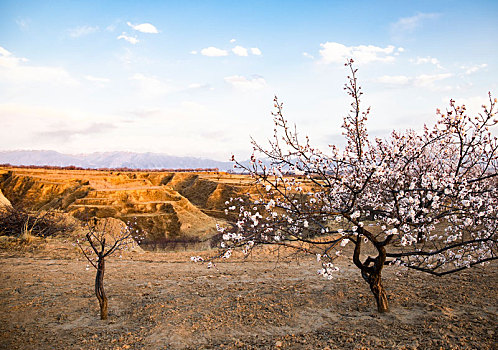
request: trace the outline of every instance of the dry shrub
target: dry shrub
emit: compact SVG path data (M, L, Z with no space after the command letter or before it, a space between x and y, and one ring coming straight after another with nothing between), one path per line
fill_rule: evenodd
M25 209L20 205L13 206L0 208L0 235L16 237L29 241L32 236L43 237L43 238L52 236L58 233L66 232L73 229L73 225L66 220L63 216L53 211L44 211L32 212Z

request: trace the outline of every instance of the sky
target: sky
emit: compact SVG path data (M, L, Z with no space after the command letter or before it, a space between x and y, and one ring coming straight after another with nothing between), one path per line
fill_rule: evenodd
M420 129L435 122L437 108L445 109L452 98L475 114L488 99L488 91L498 96L498 21L498 1L224 1L18 1L0 0L0 150L53 150L72 154L113 151L152 152L226 160L233 154L239 159L246 159L252 151L250 137L264 145L273 133L272 112L274 95L283 103L286 118L297 125L299 135L310 137L311 143L325 151L329 144L343 144L341 125L350 103L343 89L348 73L344 65L347 58L354 58L364 93L362 105L371 109L368 127L370 136L387 137L392 130Z

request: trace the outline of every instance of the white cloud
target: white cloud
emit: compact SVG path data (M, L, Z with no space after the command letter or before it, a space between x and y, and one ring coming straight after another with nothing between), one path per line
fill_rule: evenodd
M147 76L140 73L136 73L129 79L137 81L139 87L143 95L147 97L154 97L159 95L163 95L177 91L175 87L161 81L155 77L151 76Z
M253 55L257 55L258 56L262 54L261 50L258 48L251 48L251 52Z
M144 33L155 34L159 33L159 32L155 26L150 23L145 23L134 25L129 22L126 24L135 30Z
M189 52L192 53L190 54L196 55L199 53L197 52L199 51L193 50Z
M357 64L364 64L377 61L384 62L392 62L396 58L391 54L393 54L395 47L391 45L384 48L371 45L348 46L335 42L326 42L319 45L323 48L319 51L322 58L322 62L326 64L333 63L339 63L344 64L348 58L353 58Z
M70 85L76 85L77 81L71 77L69 73L64 69L59 67L37 66L27 64L28 59L14 56L11 52L0 46L0 81L9 81L15 83L40 82Z
M232 39L231 38L230 43L235 43L236 41L236 39Z
M439 68L443 68L440 63L440 61L436 58L429 56L425 57L418 57L415 59L410 59L410 62L414 63L418 65L425 64L432 64Z
M117 116L83 112L73 108L69 109L11 103L9 104L0 104L0 120L2 120L2 128L0 128L0 148L9 149L39 149L68 150L72 144L74 151L81 147L81 139L87 137L86 144L99 144L95 140L96 135L108 132L116 126L119 120Z
M235 88L245 91L252 90L260 90L266 86L266 82L264 78L260 76L254 76L251 78L247 78L243 76L234 75L234 76L225 77L224 80Z
M225 50L221 49L211 46L212 47L205 48L201 50L201 54L205 56L214 57L228 56L228 52Z
M93 27L91 26L80 26L69 30L69 36L73 38L76 38L88 35L96 32L100 30L98 26Z
M11 55L13 54L4 48L0 46L0 57L4 57L13 56Z
M390 85L403 86L428 87L434 87L435 82L449 78L454 75L450 73L444 73L442 74L424 74L413 77L403 76L405 75L391 76L386 75L376 79L377 82Z
M469 67L463 66L462 69L465 69L465 74L468 75L472 74L482 69L487 67L489 65L485 64L478 64L480 65L476 65Z
M394 56L398 56L406 50L402 47L398 47L394 53Z
M417 59L415 60L410 60L416 64L421 64L430 63L436 65L440 64L439 63L439 60L435 58L428 56L426 57L417 57Z
M248 51L247 49L243 47L238 45L232 49L232 51L235 55L242 56L248 56Z
M405 17L401 18L396 22L391 25L391 30L394 35L398 35L404 32L406 33L410 33L414 32L417 28L419 28L424 20L431 19L439 18L439 14L433 13L419 13L415 15L410 17Z
M231 49L232 53L238 56L247 57L250 53L258 56L262 54L261 50L258 48L251 48L249 49L239 45L238 45ZM220 57L229 55L229 51L215 47L211 46L200 50L200 54L211 57ZM195 50L190 52L191 54L195 54L199 53Z
M110 79L106 78L99 77L95 77L90 75L85 76L85 78L89 81L97 83L106 83L110 82Z
M312 59L314 59L314 56L313 56L307 52L303 52L302 55L305 57Z
M124 32L116 38L119 40L119 39L123 39L128 42L134 45L138 43L139 42L138 38L129 36Z

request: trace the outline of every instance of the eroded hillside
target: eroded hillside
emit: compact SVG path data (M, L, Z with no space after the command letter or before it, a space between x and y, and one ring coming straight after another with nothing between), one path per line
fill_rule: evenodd
M100 217L113 217L128 222L134 222L147 233L148 237L152 239L183 237L194 237L204 240L216 234L216 222L225 222L225 201L243 191L250 185L249 179L243 176L223 173L184 173L95 171L83 170L3 168L0 171L0 188L5 196L14 205L21 204L31 210L41 210L56 209L65 211L82 220L95 216Z

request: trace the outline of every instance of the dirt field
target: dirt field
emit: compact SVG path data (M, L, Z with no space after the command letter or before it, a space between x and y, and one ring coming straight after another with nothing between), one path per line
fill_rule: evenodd
M16 251L2 249L0 253L0 349L313 349L496 349L498 326L497 294L498 276L496 263L466 271L454 276L440 278L387 268L385 274L385 285L389 294L391 313L378 315L366 283L362 281L358 271L345 259L340 264L342 271L331 282L317 276L318 263L310 258L277 262L276 256L266 253L254 258L260 261L217 263L215 270L188 261L191 253L130 253L127 257L111 259L107 265L105 285L109 300L109 321L99 321L97 301L93 291L95 271L67 245L56 249L48 244L44 249Z

